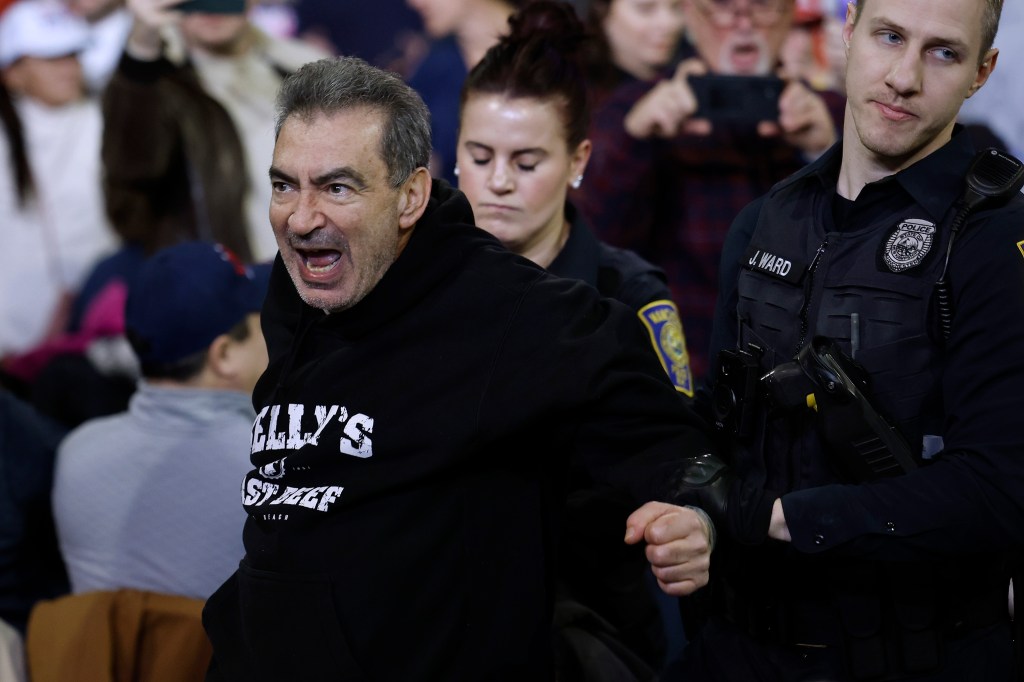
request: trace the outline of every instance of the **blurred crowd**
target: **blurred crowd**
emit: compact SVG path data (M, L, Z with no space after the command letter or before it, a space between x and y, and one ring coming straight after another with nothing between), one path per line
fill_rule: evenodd
M243 552L237 486L249 468L250 392L268 360L257 316L277 244L268 223L276 93L282 80L305 63L330 55L353 55L399 74L420 93L430 110L434 148L430 172L466 193L479 225L540 266L586 280L568 259L583 239L612 260L627 250L657 292L631 303L627 286L607 292L637 307L665 300L680 322L671 343L657 348L676 388L690 396L709 374L711 331L725 231L742 208L830 147L842 132L844 52L841 31L847 9L839 0L574 0L581 31L573 53L584 89L575 129L543 108L516 110L489 89L487 70L467 87L466 78L504 34L523 0L7 0L0 5L0 474L0 619L21 634L37 601L71 593L132 588L203 600L230 574ZM996 39L1003 53L992 83L962 111L980 143L1024 155L1024 88L1018 75L1024 55L1019 41ZM753 122L734 112L710 121L692 83L715 74L778 78L776 119ZM639 584L651 603L628 645L653 672L678 652L682 626L674 606ZM1019 3L1006 3L999 36L1020 36L1024 15ZM192 480L195 495L187 499L158 493L175 476ZM531 175L540 160L555 155L561 165L553 180ZM526 128L501 128L510 119L527 120Z

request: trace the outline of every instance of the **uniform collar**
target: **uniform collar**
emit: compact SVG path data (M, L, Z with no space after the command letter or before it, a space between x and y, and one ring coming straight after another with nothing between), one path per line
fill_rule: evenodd
M776 184L769 194L773 195L778 191L791 185L807 182L819 182L824 189L833 190L837 182L842 156L842 141L840 140L814 161L797 171L792 175Z
M596 288L598 279L600 251L599 242L572 204L567 201L564 214L570 223L570 232L567 240L562 249L547 269L551 273L560 277L581 280Z
M928 156L892 177L914 200L937 220L941 219L956 201L963 197L965 176L975 154L974 146L964 126L957 125L950 141Z
M962 195L965 175L975 154L975 148L965 128L956 124L951 140L934 152L907 168L867 185L864 190L872 193L879 190L888 192L891 183L897 183L911 198L938 222ZM777 189L795 183L814 181L820 183L823 189L834 191L837 183L842 156L841 140L818 159L778 185Z

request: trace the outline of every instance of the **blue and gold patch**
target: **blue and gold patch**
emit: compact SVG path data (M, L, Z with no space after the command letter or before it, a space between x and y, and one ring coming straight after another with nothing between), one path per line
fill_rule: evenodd
M1023 257L1024 255L1024 240L1017 242L1017 246Z
M683 328L675 304L668 300L659 300L645 306L639 310L638 315L650 333L652 344L676 390L690 397L694 394L693 382Z

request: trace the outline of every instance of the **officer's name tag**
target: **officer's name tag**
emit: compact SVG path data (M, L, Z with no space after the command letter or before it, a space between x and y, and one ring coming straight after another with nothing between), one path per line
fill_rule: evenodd
M803 263L768 251L754 245L750 245L745 253L743 263L744 267L793 284L800 283L807 268Z

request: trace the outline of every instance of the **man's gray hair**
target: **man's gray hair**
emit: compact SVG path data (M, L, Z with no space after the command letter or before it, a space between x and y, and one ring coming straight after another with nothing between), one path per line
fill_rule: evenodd
M276 108L275 139L288 118L294 116L309 120L320 114L329 116L352 109L366 107L380 112L385 116L379 152L387 167L391 186L398 188L418 167L428 167L431 152L430 113L420 96L398 76L372 66L353 56L324 59L306 64L285 79L277 96Z

